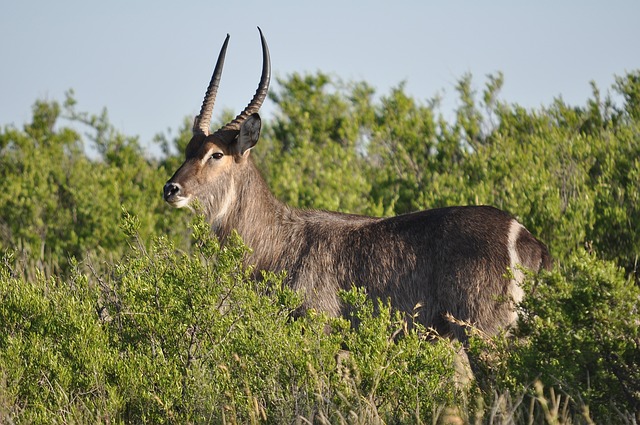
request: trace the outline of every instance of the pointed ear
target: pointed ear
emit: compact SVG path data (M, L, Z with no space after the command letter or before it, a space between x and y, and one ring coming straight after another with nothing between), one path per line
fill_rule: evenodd
M238 138L238 146L240 155L244 157L248 153L250 149L254 147L258 141L261 127L261 121L260 117L256 112L247 118L242 124Z

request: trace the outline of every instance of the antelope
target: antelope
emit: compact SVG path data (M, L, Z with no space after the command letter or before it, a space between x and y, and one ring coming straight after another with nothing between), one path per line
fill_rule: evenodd
M215 98L220 80L229 38L225 39L199 113L194 120L192 137L185 151L185 161L166 184L163 191L164 200L173 207L189 207L196 199L200 203L213 231L222 242L235 230L252 250L245 260L257 271L286 271L286 283L303 295L303 309L313 308L335 316L345 314L346 308L340 300L339 291L353 286L364 287L369 297L390 301L392 308L407 313L417 313L419 323L464 342L466 337L463 327L454 323L450 317L471 323L489 335L512 325L517 318L515 306L524 296L521 284L524 277L523 269L537 271L550 268L551 260L547 248L507 212L488 206L457 206L426 210L387 218L381 218L317 210L296 209L282 203L272 194L249 154L259 140L261 121L258 112L267 94L271 71L269 50L263 32L259 28L262 48L262 73L257 90L247 107L231 121L210 135L209 130Z

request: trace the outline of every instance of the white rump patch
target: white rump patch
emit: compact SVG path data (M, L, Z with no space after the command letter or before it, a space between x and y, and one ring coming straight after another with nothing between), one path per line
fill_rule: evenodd
M510 284L509 292L514 304L513 319L514 323L517 319L517 314L515 310L515 305L521 302L524 297L524 292L521 286L525 276L521 268L522 267L517 248L517 242L520 232L525 228L515 220L512 220L509 230L508 237L508 250L510 261L510 271L512 278Z

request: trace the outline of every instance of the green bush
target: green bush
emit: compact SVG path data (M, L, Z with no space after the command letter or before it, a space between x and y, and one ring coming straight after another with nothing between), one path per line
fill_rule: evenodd
M126 137L117 131L109 124L106 112L99 116L91 116L75 111L75 101L70 93L64 104L38 101L34 105L32 122L25 125L23 132L10 126L0 132L0 178L3 182L3 189L0 193L0 249L12 249L20 257L49 276L70 273L70 258L82 259L90 255L103 259L115 260L121 256L127 240L119 229L122 204L137 216L141 224L140 233L148 240L152 234L162 233L177 241L184 241L188 222L184 215L176 214L171 217L164 214L164 203L161 196L161 189L169 172L145 158L136 138ZM86 147L77 129L80 125L88 128L91 145ZM90 158L83 148L97 151L98 158ZM70 126L62 125L65 119Z
M638 299L640 240L639 70L617 78L611 94L602 95L596 86L584 106L571 106L559 99L544 107L529 110L499 99L503 75L489 76L480 94L467 74L457 83L458 104L451 119L444 119L436 98L424 103L408 95L403 84L380 96L365 82L346 83L323 73L283 77L270 93L276 109L252 155L277 197L293 205L383 216L452 204L492 204L510 212L550 247L557 266L551 273L530 279L516 336L476 340L479 389L456 387L452 364L455 347L416 325L410 329L386 304L369 301L357 288L342 295L355 317L335 319L313 311L293 320L300 298L282 284L282 276L267 273L257 281L243 260L248 249L236 236L222 248L199 217L189 229L189 212L169 210L162 200L161 187L182 161L182 152L190 137L190 120L184 121L175 136L159 135L163 158L149 159L136 138L123 135L109 123L106 111L96 115L79 112L71 93L63 103L36 101L32 120L20 129L10 125L0 129L0 252L4 253L0 270L0 422L39 423L130 422L243 422L420 423L440 421L487 422L631 422L640 420L639 394Z
M526 343L521 354L523 365L530 370L538 370L546 385L555 387L590 406L594 413L603 420L612 420L606 413L614 411L611 407L634 412L640 412L640 290L636 284L625 276L624 272L613 263L599 260L593 255L578 249L566 263L540 281L523 304L523 319L520 326L520 336L526 336Z
M520 318L515 338L498 337L493 340L476 339L475 354L485 358L480 379L490 382L491 387L518 393L524 391L532 392L535 388L531 385L534 380L564 396L573 413L579 414L588 408L592 417L603 423L617 423L640 412L640 289L621 269L611 262L601 260L584 250L577 250L566 262L538 278L531 278L527 290L528 295L520 305Z
M116 382L111 379L117 354L108 343L108 336L96 313L99 296L98 291L90 286L86 277L76 271L66 282L54 277L47 278L42 274L29 281L14 277L15 259L10 252L3 256L0 273L0 320L4 330L0 333L1 413L4 422L18 421L23 423L82 422L103 420L122 404Z
M452 351L448 341L429 342L417 332L404 329L401 319L382 304L375 315L372 302L359 292L345 294L359 320L359 328L351 328L345 319L330 319L315 311L294 320L291 315L301 302L297 295L282 285L282 277L266 273L259 282L250 278L251 271L242 265L247 249L236 236L221 248L201 216L194 223L194 254L180 254L166 237L156 238L148 249L136 233L140 222L125 211L124 226L131 244L123 259L110 266L105 275L83 274L75 262L72 276L65 280L41 275L31 283L15 276L18 265L10 253L4 256L0 277L0 319L5 331L0 335L1 413L15 421L32 423L112 421L158 423L267 421L275 424L299 419L336 421L355 415L364 420L425 421L439 404L452 402L456 394L452 383ZM396 331L402 331L403 337L394 342ZM341 347L349 347L348 355Z

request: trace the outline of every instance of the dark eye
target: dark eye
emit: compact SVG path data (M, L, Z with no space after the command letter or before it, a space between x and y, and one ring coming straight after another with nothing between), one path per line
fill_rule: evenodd
M211 155L210 159L218 160L222 158L223 156L223 154L219 152L216 152Z

